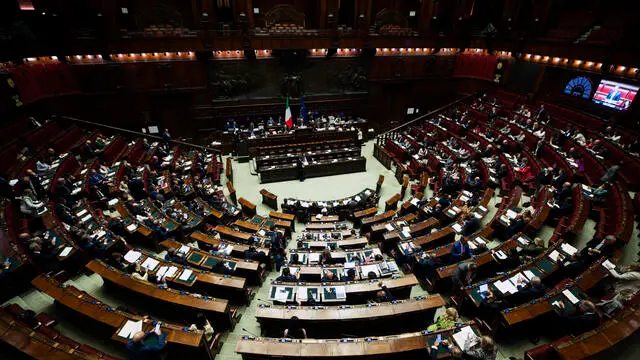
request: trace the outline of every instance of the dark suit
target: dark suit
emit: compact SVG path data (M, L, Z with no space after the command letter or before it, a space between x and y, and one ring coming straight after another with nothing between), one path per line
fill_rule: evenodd
M134 343L133 341L129 341L126 346L131 360L141 360L154 359L159 358L160 353L165 347L165 345L167 334L163 332L159 336L155 333L150 332L146 333L143 341L139 343ZM158 337L157 341L151 344L146 344L145 341L152 337Z

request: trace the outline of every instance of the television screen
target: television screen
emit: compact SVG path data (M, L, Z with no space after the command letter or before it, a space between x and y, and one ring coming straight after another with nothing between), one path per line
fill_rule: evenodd
M564 90L565 94L578 97L581 97L588 100L590 98L592 90L592 81L588 77L582 76L578 76L571 79L567 84Z
M618 110L625 111L629 110L634 99L639 89L639 87L607 80L602 80L593 96L592 100L594 103L609 107Z

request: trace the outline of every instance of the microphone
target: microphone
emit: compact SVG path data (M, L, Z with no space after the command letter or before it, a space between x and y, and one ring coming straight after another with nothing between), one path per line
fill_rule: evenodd
M271 304L266 301L259 298L256 298L256 300L266 305L272 306L271 305Z
M245 328L242 328L242 331L244 331L248 333L254 337L257 338L261 336L256 335L253 333L249 331Z

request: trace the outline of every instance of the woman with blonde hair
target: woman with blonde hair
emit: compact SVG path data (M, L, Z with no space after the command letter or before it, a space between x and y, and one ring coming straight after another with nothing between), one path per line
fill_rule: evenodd
M435 323L429 326L427 330L431 331L435 331L452 327L458 322L459 318L458 312L455 308L451 307L446 309L444 314L438 317Z

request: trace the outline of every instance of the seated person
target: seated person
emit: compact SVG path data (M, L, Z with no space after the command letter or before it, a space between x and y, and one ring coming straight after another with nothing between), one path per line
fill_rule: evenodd
M128 352L131 359L152 359L160 356L166 345L166 341L167 333L157 330L160 332L148 332L146 333L142 331L136 332L126 346ZM157 339L153 341L145 341L153 337L157 337Z
M377 292L375 301L379 303L386 302L390 302L396 299L393 296L390 291L387 287L386 284L385 286L381 280L378 284L378 286L382 289Z
M543 239L537 236L533 241L526 245L522 247L521 253L523 256L532 258L536 257L545 251L546 247Z
M564 302L558 302L558 306L560 309L560 314L567 329L571 333L577 335L594 329L599 326L601 321L600 316L593 302L586 300L581 300L578 304L576 314L570 314L566 311Z
M36 199L31 189L25 189L22 194L20 205L20 210L23 214L31 216L38 216L39 212L40 214L44 208L44 204Z
M601 257L611 257L616 247L617 239L615 235L608 235L603 239L595 237L587 243L585 247L580 251L580 258L585 266L589 266L592 262Z
M174 262L180 264L186 264L186 260L183 254L179 252L174 248L167 248L167 253L164 257L166 261L170 262Z
M439 316L435 322L427 327L427 331L436 331L453 327L457 323L459 322L459 315L457 310L453 307L448 307L445 311L441 316Z
M467 214L463 220L464 222L462 226L461 234L464 236L469 236L476 232L478 230L479 230L481 225L479 219L475 217L475 216L471 214Z
M299 339L307 339L307 334L306 329L301 326L300 322L298 317L294 316L290 318L289 323L286 329L284 330L283 335L284 338Z
M518 292L516 295L519 303L523 303L528 302L532 300L540 298L544 296L547 290L542 281L540 277L534 276L527 285L517 284Z
M322 281L323 282L339 282L341 281L333 272L329 270L325 270L323 274Z
M351 268L347 270L347 272L346 276L343 277L343 280L348 282L353 281L355 281L359 279L356 272L354 268Z
M286 267L282 269L282 274L276 278L276 281L281 282L296 282L298 278L297 277L297 273L296 276L292 275L290 269Z
M470 257L471 255L471 251L466 237L460 235L456 235L457 239L451 247L450 258L449 262L452 264L457 263Z

